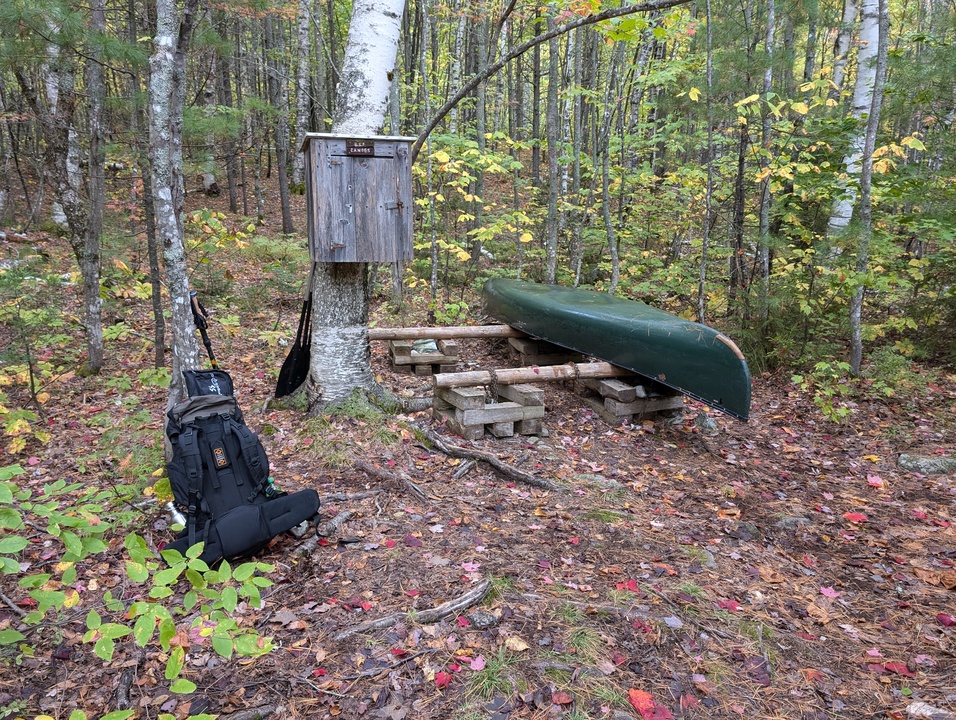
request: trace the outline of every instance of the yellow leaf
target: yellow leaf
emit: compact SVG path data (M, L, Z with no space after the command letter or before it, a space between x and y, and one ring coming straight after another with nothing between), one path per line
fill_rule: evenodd
M528 650L530 646L520 638L516 636L510 636L505 642L505 646L510 650L517 652L522 652Z
M529 243L533 241L533 237L531 233L526 232L521 234L519 241L522 243Z
M914 136L910 136L905 138L900 141L903 146L911 148L915 150L921 151L926 149L924 144L920 140Z
M9 436L16 436L30 432L30 423L21 418L13 421L6 426L5 434Z
M878 456L873 454L869 454L871 455L867 455L863 458L873 463L881 462L881 458Z
M807 114L809 109L806 103L802 102L793 103L791 107L793 111L799 114L803 115Z
M161 477L165 473L165 469L163 468L159 468L154 471L151 474L152 477Z
M742 115L741 115L737 117L738 123L738 124L744 126L748 125L748 121L746 117Z
M58 573L63 573L75 564L72 562L60 562L55 565L55 568Z
M753 94L735 103L734 107L740 107L745 105L750 104L760 99L758 94Z
M440 163L446 163L451 159L447 152L440 150L433 154L433 158Z
M694 102L696 102L700 99L701 93L699 89L693 86L688 92L690 99Z
M45 392L41 392L36 395L37 402L41 404L45 404L50 398L50 394Z
M71 589L65 592L64 607L68 609L74 607L79 603L80 599L79 593L75 590Z

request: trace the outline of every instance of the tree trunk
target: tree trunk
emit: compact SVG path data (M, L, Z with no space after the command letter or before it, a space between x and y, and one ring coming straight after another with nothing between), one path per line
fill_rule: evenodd
M849 142L850 149L843 161L847 178L842 184L842 193L834 200L828 225L828 234L832 237L843 232L849 224L857 201L866 133L865 115L869 114L873 104L874 88L877 72L877 59L880 35L879 30L879 0L863 0L861 9L857 73L854 89L851 114L858 124Z
M346 401L356 389L379 393L371 371L367 324L368 310L366 263L319 263L314 280L313 334L308 392L310 408L319 408ZM354 5L333 122L333 132L352 135L372 135L380 132L384 124L388 104L391 76L395 68L404 0L357 0Z
M289 100L286 80L287 68L285 61L285 40L281 20L270 14L265 16L265 46L268 58L268 85L270 101L277 112L274 124L275 149L283 232L289 234L294 232L291 210L288 173L289 149Z
M548 86L546 102L548 198L545 241L546 263L545 282L553 284L556 278L558 234L559 165L560 151L559 147L561 134L558 119L559 66L559 53L558 40L555 36L549 40ZM549 16L547 20L548 29L552 30L555 25L553 17Z
M759 278L760 295L759 300L759 312L762 326L765 326L769 311L770 269L770 233L769 229L771 200L770 177L768 176L762 183L759 215L757 271ZM776 13L775 0L768 0L767 21L765 44L766 66L764 71L763 88L764 98L768 97L772 90L773 70L773 55ZM764 149L769 150L772 126L770 112L763 111L761 143ZM761 170L766 171L771 160L765 155L761 155ZM807 63L812 63L812 53L808 50ZM812 74L812 68L808 71Z
M157 23L153 53L150 59L149 108L149 132L153 198L156 215L157 235L164 249L166 284L172 306L173 359L169 403L174 405L186 395L182 371L199 367L198 346L190 303L183 229L184 196L182 170L182 130L185 93L185 62L198 0L187 0L180 19L177 12L175 0L156 0Z
M873 158L881 112L887 65L889 20L888 0L866 0L863 10L864 16L870 9L870 2L876 2L878 37L875 65L875 75L872 90L872 99L867 118L860 181L859 215L860 227L855 268L858 283L850 302L850 314L851 346L850 359L851 371L856 377L860 374L862 362L862 312L865 289L863 277L869 267L869 247L872 234L872 210L871 197Z
M295 136L292 148L292 182L297 188L304 187L304 154L298 150L301 145L305 135L309 131L310 85L310 71L309 60L311 56L311 0L298 0L297 30L296 34L297 46L296 95Z
M842 92L851 40L859 6L858 0L844 0L842 17L834 47L834 60L832 80L833 84L829 94L831 99L838 100Z

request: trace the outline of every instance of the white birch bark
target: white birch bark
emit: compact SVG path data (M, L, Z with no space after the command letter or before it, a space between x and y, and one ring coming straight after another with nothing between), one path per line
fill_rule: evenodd
M876 0L878 38L876 60L874 64L874 82L869 111L865 128L865 138L863 152L863 163L860 181L860 232L857 244L857 255L855 267L858 278L867 272L869 265L869 249L872 233L872 205L871 198L873 157L881 112L887 67L889 18L888 0ZM862 316L865 286L860 279L851 299L849 316L851 333L850 342L850 362L852 374L859 376L861 370L863 351L862 328Z
M844 0L843 13L834 48L834 63L832 80L833 84L830 93L831 99L838 99L842 92L851 40L859 8L859 0Z
M468 9L461 0L457 0L455 7L458 14L458 23L456 29L454 43L454 49L451 60L450 67L449 89L448 96L450 97L456 94L460 89L461 63L464 52L464 40L466 25L466 17L468 13ZM458 111L457 106L449 110L449 133L453 135L457 133L458 119Z
M297 151L309 129L310 87L311 29L312 21L310 0L299 0L297 19L297 55L295 135L292 147L292 183L299 188L304 184L304 154Z
M190 304L183 229L182 126L183 121L185 52L195 10L198 0L188 0L181 22L177 10L175 0L156 0L156 31L150 63L149 100L149 153L157 238L164 249L166 285L172 308L172 374L169 403L174 404L185 396L182 370L199 368L198 344Z
M862 0L861 9L857 71L852 102L851 115L857 122L857 127L849 144L849 151L844 159L845 177L841 182L841 194L834 200L828 225L828 235L840 234L850 223L859 193L859 184L866 131L866 118L872 106L874 86L877 73L877 60L879 41L879 0Z
M367 263L319 263L314 275L313 292L314 301L310 375L307 387L310 408L318 408L346 401L357 388L368 392L381 393L371 373L367 322L368 318ZM333 121L332 131L341 134L366 136L380 133L385 121L392 76L395 68L404 0L357 0L354 4Z

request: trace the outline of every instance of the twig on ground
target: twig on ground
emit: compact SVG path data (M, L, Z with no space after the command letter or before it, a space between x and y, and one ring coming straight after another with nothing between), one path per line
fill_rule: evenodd
M364 499L375 496L383 491L377 489L375 490L368 490L351 493L333 493L323 496L322 498L324 502L344 502Z
M379 675L383 673L388 672L420 656L437 652L436 648L430 648L405 656L386 666L368 669L354 675L346 676L337 679L345 681L355 680Z
M244 709L231 714L219 715L220 720L259 720L259 718L267 717L277 710L276 706L272 705L264 705L257 707Z
M416 425L417 429L422 432L432 445L449 456L477 460L487 463L496 471L505 477L538 488L553 491L561 490L558 486L549 481L519 470L511 465L502 461L491 453L475 449L468 449L451 444L437 433L420 425Z
M350 510L344 510L339 513L325 522L319 525L316 532L319 536L328 537L338 532L343 524L349 521L356 514Z
M297 547L296 552L300 554L307 554L314 551L320 540L330 536L340 530L342 525L353 517L355 513L350 510L345 510L318 526L314 535Z
M463 610L479 602L484 598L491 586L491 581L486 578L457 598L445 602L435 607L413 613L399 612L347 628L334 636L334 640L341 641L355 634L390 627L405 619L414 619L415 623L432 624Z
M423 490L404 473L396 474L362 461L357 461L353 464L355 468L362 471L371 476L390 482L401 485L409 492L422 502L429 502L430 499Z
M131 708L131 702L130 693L132 684L137 674L137 668L145 660L145 651L141 651L135 658L135 663L124 670L119 680L115 695L115 702L117 710L125 710Z
M26 617L28 613L21 608L16 605L6 594L0 591L0 598L11 610L22 618Z

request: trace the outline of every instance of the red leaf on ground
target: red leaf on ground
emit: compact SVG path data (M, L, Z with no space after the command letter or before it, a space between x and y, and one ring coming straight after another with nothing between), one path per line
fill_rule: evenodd
M615 588L619 590L628 590L634 592L639 592L639 588L637 583L635 579L631 579L624 582L620 582L615 584Z
M574 545L578 545L580 541L578 537L571 537L568 542Z
M406 590L405 594L410 597L415 597L421 594L419 590Z
M739 602L731 599L719 599L717 603L720 608L728 610L735 612L739 610L741 606Z
M393 548L395 547L397 543L394 539L388 539L390 540L386 540L385 544L386 548Z
M628 690L628 699L630 703L638 712L644 720L651 720L653 717L655 703L650 693L645 691L632 688Z
M829 598L834 599L838 597L843 594L841 592L837 591L832 587L826 586L827 587L821 586L820 589L821 594Z
M560 705L565 705L573 703L573 697L566 692L558 690L553 693L551 698L553 703Z
M884 664L884 668L889 671L894 673L908 677L915 677L915 674L911 672L905 663L899 662L889 662Z
M407 534L404 539L404 542L407 547L420 547L423 545L423 541L411 534Z
M452 675L443 671L440 671L435 674L435 681L436 687L440 688L447 687L450 683Z
M937 621L944 626L949 627L956 625L956 619L951 615L944 613L940 613L936 615Z
M843 514L843 517L852 523L857 524L867 522L868 518L865 514L857 512L848 512Z
M467 618L463 616L459 616L457 619L457 624L461 627L466 627L471 625L471 622Z

